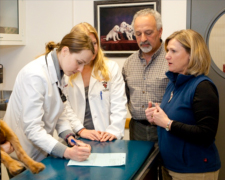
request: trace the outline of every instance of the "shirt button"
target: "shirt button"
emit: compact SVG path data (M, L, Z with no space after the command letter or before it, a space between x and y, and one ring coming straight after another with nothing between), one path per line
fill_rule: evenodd
M143 95L145 92L146 91L143 91Z
M144 108L144 105L142 105L142 108Z

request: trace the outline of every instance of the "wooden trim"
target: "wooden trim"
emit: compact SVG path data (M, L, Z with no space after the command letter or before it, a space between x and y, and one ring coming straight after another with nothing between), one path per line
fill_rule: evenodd
M129 129L129 125L131 118L126 118L125 127L125 129Z

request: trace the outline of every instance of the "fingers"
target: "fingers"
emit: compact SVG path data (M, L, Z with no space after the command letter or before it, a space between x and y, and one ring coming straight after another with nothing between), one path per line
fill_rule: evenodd
M76 140L73 136L69 136L71 137L68 137L67 142L68 140L68 145L71 147L77 144L78 140Z
M107 141L110 137L110 135L109 134L105 132L103 135L103 136L100 141L103 142Z
M82 161L86 160L89 156L91 152L90 149L90 148L88 145L87 147L81 146L74 146L70 148L67 148L64 153L64 157L67 159L71 159L77 161Z
M100 137L99 137L94 134L89 134L88 139L98 141L100 140Z
M101 137L101 134L98 134L100 133L94 130L84 130L81 135L81 137L92 140L100 141Z
M91 146L88 144L82 143L82 144L78 146L83 147L84 147L89 149L91 152Z
M99 132L98 132L94 130L92 131L91 132L92 136L95 140L99 141L101 138Z
M78 152L81 152L83 154L88 154L86 155L90 154L90 144L89 147L86 143L84 146L77 146L78 148Z
M100 135L100 138L101 140L104 134L104 132L102 131L97 131Z
M148 108L151 108L152 106L152 102L150 100L148 103Z
M88 158L91 152L90 149L91 151L90 145L88 145L84 143L82 143L81 146L76 146L72 147L75 148L73 149L77 151L77 155L79 156L86 157Z
M160 107L157 102L156 104L155 102L155 106L157 110L158 113L161 109Z
M87 144L81 141L77 142L77 145L82 147L86 147L87 145Z
M81 146L83 147L79 146L80 147L75 146L78 148L74 149L74 152L76 150L77 151L77 155L73 157L78 161L84 161L85 160L89 157L90 153L91 152L89 147L85 147Z
M91 147L88 143L87 146L89 149L91 153Z
M100 131L96 131L100 134L102 134L104 132Z
M147 108L145 111L153 112L156 108L157 107L150 107L152 108Z
M78 146L82 147L86 147L90 149L90 153L91 151L91 146L90 145L83 142L83 141L78 140L76 141Z
M83 141L79 140L76 139L76 142L77 144L84 143Z
M113 139L117 139L118 138L114 135L112 135L109 140L110 141L115 140Z
M107 132L104 132L103 138L99 141L103 142L108 141L113 141L111 140L116 139L116 136Z
M145 111L146 116L147 120L151 123L153 122L154 112L154 110L156 110L155 106L154 108L147 108Z

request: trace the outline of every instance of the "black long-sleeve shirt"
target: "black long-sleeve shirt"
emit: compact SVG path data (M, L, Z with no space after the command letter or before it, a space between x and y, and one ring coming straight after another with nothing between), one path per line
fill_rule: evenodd
M206 146L210 145L214 140L215 138L218 126L219 118L219 99L217 93L217 91L214 86L210 81L203 81L197 86L193 101L193 109L196 122L196 125L190 125L175 121L171 124L171 133L179 137L184 139L189 142L201 145Z

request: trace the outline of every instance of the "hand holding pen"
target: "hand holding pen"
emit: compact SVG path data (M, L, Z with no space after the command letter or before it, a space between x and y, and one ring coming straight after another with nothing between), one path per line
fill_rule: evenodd
M64 153L64 157L67 159L71 159L77 161L82 161L86 160L89 156L91 152L91 146L88 144L83 143L82 141L76 140L72 138L70 138L70 144L74 146L72 147L70 147L66 148L65 152Z
M71 139L71 143L73 147L75 145L79 146L78 142L77 144L76 141L73 139Z
M91 146L90 145L85 143L82 141L76 139L72 136L68 138L68 141L71 143L68 143L72 146L71 147L75 146L82 147L89 147L91 152Z

